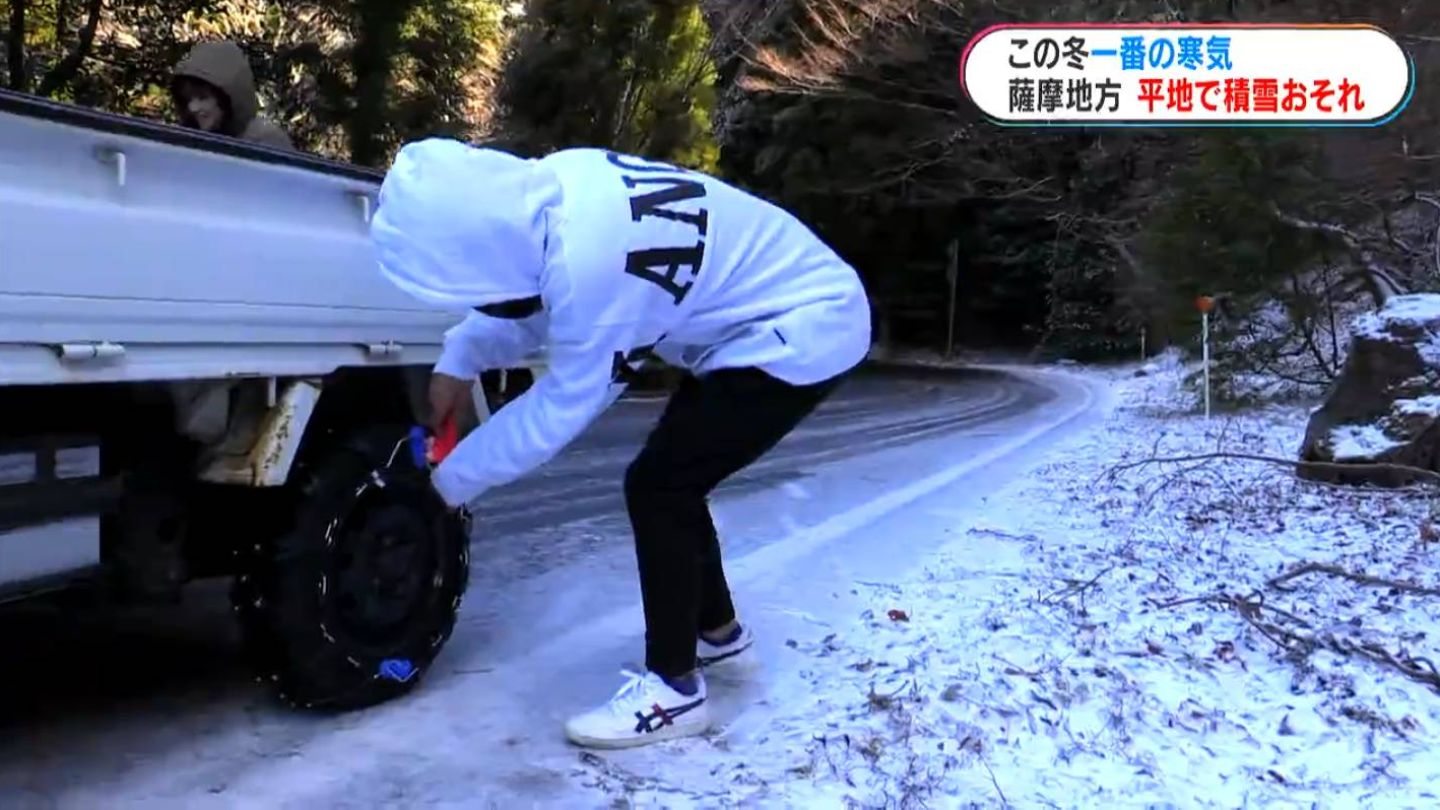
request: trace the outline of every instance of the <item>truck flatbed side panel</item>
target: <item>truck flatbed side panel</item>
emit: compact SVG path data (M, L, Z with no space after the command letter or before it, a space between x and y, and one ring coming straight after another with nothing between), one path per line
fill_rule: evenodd
M428 308L384 280L375 265L366 230L379 185L374 174L315 159L283 160L258 147L263 159L209 147L212 135L186 145L168 127L136 123L119 116L61 112L74 109L44 101L37 109L15 109L13 94L0 94L0 384L277 374L276 364L321 373L337 365L434 362L445 330L463 315ZM122 349L92 363L60 363L62 344L102 343Z
M439 358L439 347L407 347L400 353L376 356L360 346L341 345L187 344L127 344L123 356L76 360L61 359L53 348L0 343L0 386L195 380L247 377L319 377L342 368L390 365L431 365Z
M378 186L383 179L383 171L332 160L307 152L281 149L252 142L152 120L119 114L0 88L0 113L71 125L98 133L125 135L183 148L233 156L256 162L293 166L321 173L361 180Z

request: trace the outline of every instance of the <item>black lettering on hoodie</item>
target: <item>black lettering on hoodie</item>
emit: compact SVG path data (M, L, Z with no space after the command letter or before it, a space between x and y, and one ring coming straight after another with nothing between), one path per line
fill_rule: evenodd
M628 244L643 243L645 235L645 218L651 217L684 223L695 228L700 238L692 245L679 246L659 244L634 249L627 252L625 270L627 274L659 287L671 295L676 305L681 304L694 284L704 258L709 221L709 208L701 207L692 212L666 207L676 203L704 199L708 193L704 183L685 176L685 170L664 164L649 163L629 156L607 151L607 160L616 167L633 172L670 172L673 176L622 176L622 181L630 191L642 190L628 198L631 220L642 228L635 238L625 240Z
M687 170L668 164L649 162L642 159L609 151L606 154L608 162L617 167L628 171L645 172L657 172L683 173Z
M627 254L625 272L643 280L657 285L671 294L676 305L680 304L693 286L704 256L705 242L699 241L691 247L657 247L632 251ZM682 281L682 271L687 276Z
M634 189L641 185L653 185L664 184L668 187L635 196L630 198L631 219L640 223L645 216L653 216L690 224L695 227L702 237L706 234L708 226L708 209L702 207L694 213L669 209L662 206L693 199L703 199L707 193L704 185L697 181L675 177L626 177L622 178L628 188Z

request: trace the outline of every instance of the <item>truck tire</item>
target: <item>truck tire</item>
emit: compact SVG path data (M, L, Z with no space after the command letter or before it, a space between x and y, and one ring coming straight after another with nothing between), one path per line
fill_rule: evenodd
M360 708L388 700L413 690L450 636L468 581L468 530L460 516L448 508L428 484L428 472L414 467L407 447L396 448L405 430L376 430L341 442L299 471L294 520L289 530L244 552L232 594L247 649L261 682L267 682L282 700L297 708L336 710Z

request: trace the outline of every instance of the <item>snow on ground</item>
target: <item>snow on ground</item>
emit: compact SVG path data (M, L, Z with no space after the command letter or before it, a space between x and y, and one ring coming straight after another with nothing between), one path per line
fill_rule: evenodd
M1184 368L1161 361L1143 378L1108 372L1118 398L1105 426L1058 447L1049 463L992 498L984 524L934 528L955 538L904 581L856 583L867 609L847 623L787 638L788 659L769 662L761 697L732 727L702 738L617 754L582 754L577 779L615 806L744 805L826 807L1435 807L1440 801L1440 762L1429 742L1440 727L1433 629L1440 618L1440 591L1420 592L1416 582L1440 589L1430 493L1344 490L1298 480L1280 465L1224 458L1147 462L1224 451L1292 458L1304 431L1306 409L1274 406L1206 420L1193 414L1193 395L1179 392ZM1272 579L1310 563L1331 567Z

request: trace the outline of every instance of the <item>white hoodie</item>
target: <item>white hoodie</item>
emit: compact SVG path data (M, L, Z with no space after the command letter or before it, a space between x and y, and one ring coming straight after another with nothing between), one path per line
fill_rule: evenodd
M465 438L435 472L435 487L452 506L466 503L491 488L510 482L547 461L569 443L623 392L622 367L636 368L648 348L662 360L700 374L723 368L757 367L796 386L822 382L855 367L869 350L871 322L867 296L855 271L792 214L707 175L597 149L568 149L536 161L435 137L403 146L385 180L370 231L381 269L396 285L429 304L470 314L448 333L437 371L459 378L514 365L532 351L547 348L549 370L527 391ZM473 312L475 306L540 295L544 312L521 321L501 320Z

